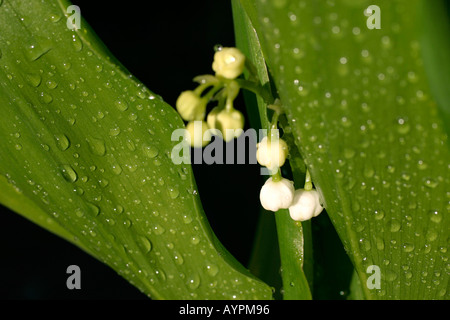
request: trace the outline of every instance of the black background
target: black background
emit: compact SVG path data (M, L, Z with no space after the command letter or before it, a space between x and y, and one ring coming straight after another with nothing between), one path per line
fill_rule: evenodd
M151 90L165 99L170 105L174 105L177 97L181 91L194 88L193 77L200 74L212 73L211 67L214 45L234 46L234 34L230 1L134 1L119 2L87 1L72 1L80 7L82 15L113 54L125 67ZM0 299L147 299L145 296L107 266L97 261L77 248L1 206L2 211L0 218L1 231ZM262 183L258 165L193 165L200 196L212 228L225 247L243 264L247 263L254 231L259 202L257 185ZM66 269L71 263L81 267L81 290L68 290L66 286ZM238 102L237 109L245 110L244 106ZM233 191L227 191L232 184Z

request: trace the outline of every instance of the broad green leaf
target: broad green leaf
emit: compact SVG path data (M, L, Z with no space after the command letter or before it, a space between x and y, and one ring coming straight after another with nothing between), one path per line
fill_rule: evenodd
M2 113L0 120L0 199L2 203L43 227L74 243L111 267L152 298L162 299L269 299L273 295L270 288L250 274L222 247L205 218L190 166L185 164L175 165L171 158L172 148L180 142L171 140L172 131L183 127L183 123L175 111L158 96L150 91L115 60L82 19L79 31L67 29L67 8L71 3L64 1L22 1L0 1L0 106Z
M449 179L448 161L450 157L444 121L440 116L438 105L443 100L435 98L431 85L443 80L438 73L427 72L422 56L424 51L439 51L440 47L424 48L419 39L426 36L418 23L422 17L421 5L427 5L428 1L377 1L381 11L381 29L368 29L364 12L373 3L365 0L355 1L340 0L320 1L278 1L256 0L243 2L247 11L255 26L269 68L293 131L297 137L296 143L320 193L327 211L357 271L365 298L372 299L448 299L448 201ZM369 288L367 266L378 265L381 271L380 288Z

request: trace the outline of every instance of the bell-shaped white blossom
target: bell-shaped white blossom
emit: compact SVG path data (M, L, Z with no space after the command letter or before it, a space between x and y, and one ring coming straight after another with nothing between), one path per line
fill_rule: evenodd
M182 92L178 98L176 102L176 108L178 112L184 120L188 121L203 120L205 116L207 101L207 99L202 98L193 91L188 90Z
M204 121L191 121L186 125L186 129L185 133L184 138L192 147L196 148L200 148L206 146L211 140L212 135L206 122Z
M292 181L291 181L282 177L280 181L274 181L270 177L265 183L261 189L260 194L260 202L264 209L275 212L281 209L287 209L291 204L293 200L294 196L295 189Z
M245 65L245 57L243 53L239 49L232 47L225 47L215 53L212 68L215 72L217 76L229 79L234 79L241 75L244 69Z
M288 147L286 143L283 139L273 137L269 140L266 135L257 146L256 158L259 164L266 167L272 171L280 167L284 164L288 154Z
M210 128L220 130L223 137L224 141L228 142L235 138L239 137L243 133L244 123L245 119L243 114L239 111L235 109L223 109L221 110L216 107L212 109L207 118L207 122Z
M289 208L289 212L292 219L296 221L305 221L317 216L322 212L323 208L320 203L319 199L319 195L317 191L313 189L309 191L303 189L295 190L294 197L291 205Z

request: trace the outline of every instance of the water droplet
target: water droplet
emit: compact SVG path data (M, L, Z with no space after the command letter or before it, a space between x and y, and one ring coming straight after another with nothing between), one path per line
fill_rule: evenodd
M391 270L386 270L386 275L385 273L386 279L386 280L391 282L397 279L397 274Z
M128 109L128 105L125 101L119 100L118 100L115 102L115 106L121 111L126 111Z
M426 187L431 188L435 188L438 184L439 183L434 180L430 178L426 178L428 179L425 179L424 184Z
M148 238L144 236L139 236L139 242L144 252L147 253L151 251L152 249L152 244Z
M90 147L91 152L96 155L100 156L104 156L106 153L106 147L104 141L101 139L91 137L87 140Z
M428 230L426 235L426 239L431 242L432 241L436 240L438 236L438 234L435 230L431 229L429 230Z
M114 163L111 168L112 172L117 175L120 175L122 172L123 171L121 166L117 163Z
M186 224L188 224L192 222L192 217L190 215L186 214L184 215L183 216L183 222Z
M346 159L350 159L354 157L355 153L355 151L351 149L344 149L344 156Z
M403 135L408 133L410 130L410 126L405 119L401 118L400 117L397 121L397 132Z
M55 23L59 21L60 21L61 17L60 15L56 14L51 14L50 19L51 22Z
M58 85L58 83L50 79L46 82L46 86L50 89L55 89Z
M391 232L397 232L399 231L401 227L401 223L397 220L396 219L392 219L388 224L389 224L389 228Z
M130 228L132 224L131 220L127 219L123 221L123 225L127 228Z
M428 167L426 163L422 160L419 160L417 163L417 168L420 170L424 170Z
M143 151L146 156L150 158L153 158L157 156L159 152L160 151L156 148L152 146L143 145Z
M182 255L179 252L175 251L174 252L174 259L176 264L181 265L184 263L184 259Z
M162 281L166 281L167 278L165 273L164 271L160 269L156 269L155 272L155 273L160 280Z
M78 208L75 212L76 216L80 217L80 218L84 216L84 213L82 209Z
M368 178L369 178L373 177L375 172L373 168L370 164L366 164L366 166L364 168L364 176Z
M70 145L70 142L66 135L62 134L58 134L56 135L55 136L56 144L58 148L62 151L64 151L68 149Z
M384 218L384 212L380 210L375 210L374 213L375 220L380 220Z
M81 51L83 47L83 44L80 38L74 33L73 35L72 33L72 43L73 47L77 53L78 52Z
M103 188L107 187L109 185L109 181L105 178L103 178L98 181L100 186Z
M442 215L440 215L438 211L434 210L430 210L432 211L429 211L429 216L431 221L435 223L440 223L442 220Z
M41 83L42 79L40 75L37 73L29 73L25 75L25 79L27 83L33 87L38 87Z
M96 205L92 203L88 202L87 204L89 208L89 209L94 216L98 216L100 212L100 208Z
M115 136L119 135L121 131L119 127L116 127L109 130L109 135L111 136Z
M78 177L77 173L75 171L70 165L65 164L60 167L64 179L67 181L72 183L76 181Z
M31 61L35 61L41 57L52 49L52 45L50 40L46 39L41 39L38 43L34 43L26 47L25 51L25 55L28 60Z
M385 246L385 244L383 238L379 237L376 237L376 248L379 250L384 250Z
M192 290L197 289L200 285L200 278L198 274L194 274L190 276L187 281L187 286Z
M117 205L113 210L116 214L120 214L124 212L124 210L123 206L119 205Z
M403 251L409 253L407 252L412 252L414 249L414 244L410 243L406 243L404 244L403 245Z
M63 61L62 66L64 70L69 70L72 66L73 65L69 62L64 62Z
M213 48L215 52L220 51L224 48L223 47L221 44L215 44Z
M169 191L169 195L171 199L175 199L179 196L179 192L178 189L174 188L169 188L168 191Z
M152 231L153 229L153 231L156 235L160 235L164 233L165 231L164 227L160 226L162 225L157 224L155 226L154 224Z
M207 272L210 276L216 276L219 271L219 268L214 264L209 264L206 266Z
M49 104L53 101L53 97L49 94L45 92L41 92L39 95L39 99L41 103Z

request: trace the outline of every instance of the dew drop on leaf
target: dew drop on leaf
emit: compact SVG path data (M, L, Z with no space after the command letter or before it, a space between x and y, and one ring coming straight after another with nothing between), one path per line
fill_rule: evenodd
M182 255L179 252L175 251L174 252L174 259L176 264L181 265L184 263L184 259Z
M92 153L99 156L104 156L106 153L106 147L104 141L101 139L100 139L92 137L88 138L88 144Z
M414 249L414 244L410 243L407 243L403 244L403 251L408 253L413 251Z
M430 212L429 210L429 216L431 221L435 223L440 223L442 220L442 216L439 212L435 210L431 210Z
M149 253L152 249L152 244L150 240L147 237L143 236L139 236L139 244L140 244L142 248L145 253Z
M53 97L49 94L45 92L41 92L39 95L39 98L40 102L47 104L49 104L53 101Z
M150 146L144 145L143 148L144 153L147 157L151 158L155 158L158 155L159 151L158 149L152 146Z
M73 183L78 179L78 176L74 169L69 165L65 164L60 167L63 176L66 181Z
M194 274L189 277L188 276L187 285L191 290L197 289L200 285L200 278L198 274Z
M68 149L70 145L70 142L66 135L62 134L59 134L55 135L56 144L59 150L64 151Z
M176 199L179 195L179 190L175 188L169 188L169 195L171 199Z
M25 75L25 79L28 84L33 87L38 87L41 83L42 79L40 75L37 73L29 73Z
M396 219L392 219L389 223L389 230L392 232L397 232L399 231L401 227L401 223L397 220Z
M83 44L81 40L76 34L72 34L72 43L73 47L77 53L78 52L81 51L83 47Z
M115 103L115 107L116 106L118 110L122 111L126 111L128 109L128 105L125 101L119 100L118 99Z
M98 216L100 212L100 208L96 205L92 203L88 202L87 204L91 212L94 216Z
M206 266L207 272L210 276L216 276L219 271L219 268L214 264L209 264Z
M58 83L53 80L49 79L46 83L46 86L50 89L55 89L58 85Z

